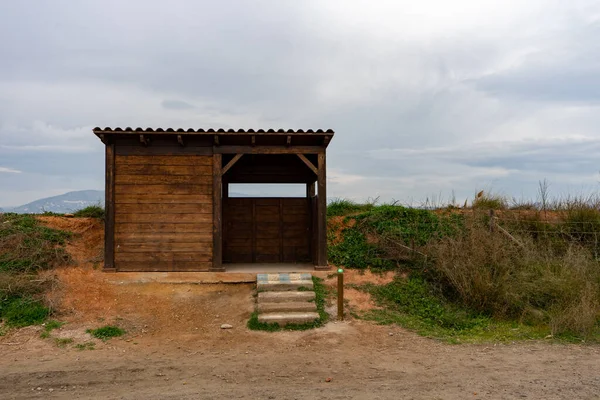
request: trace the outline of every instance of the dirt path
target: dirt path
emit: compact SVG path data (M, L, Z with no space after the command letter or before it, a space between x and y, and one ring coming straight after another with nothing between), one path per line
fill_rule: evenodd
M251 332L240 326L228 331L215 327L205 334L184 334L170 340L164 337L151 335L112 340L94 350L59 349L49 342L37 338L33 332L24 332L11 340L29 340L22 345L0 345L0 399L54 398L177 399L218 399L222 398L291 399L295 398L334 399L362 398L369 399L405 398L424 399L600 399L600 349L594 346L556 345L537 343L510 345L448 345L422 338L398 328L375 326L362 322L354 322L333 324L314 331L273 333Z

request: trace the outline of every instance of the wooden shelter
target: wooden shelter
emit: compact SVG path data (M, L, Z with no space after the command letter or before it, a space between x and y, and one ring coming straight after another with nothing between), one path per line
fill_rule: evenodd
M327 269L326 238L326 149L334 134L333 130L252 130L105 128L98 127L93 130L106 146L106 176L105 271L225 271L230 263L312 263L316 269ZM229 198L229 183L298 183L306 185L306 197L285 198Z

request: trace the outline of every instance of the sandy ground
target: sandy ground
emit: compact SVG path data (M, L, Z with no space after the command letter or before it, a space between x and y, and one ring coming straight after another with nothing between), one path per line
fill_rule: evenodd
M534 343L507 345L448 345L420 337L396 327L380 327L357 321L333 324L313 331L269 333L247 331L242 317L232 321L229 314L225 320L235 325L232 330L221 330L217 323L210 324L203 334L185 332L169 337L152 333L132 335L98 344L95 350L60 349L49 340L43 341L31 332L23 332L0 345L0 399L54 398L161 399L209 399L232 398L263 399L489 399L600 399L600 353L598 347ZM24 344L7 345L20 341Z
M385 327L358 320L332 323L312 331L271 333L250 331L244 326L253 309L253 286L248 284L213 284L209 285L148 283L123 285L106 282L104 274L94 269L102 242L101 227L93 220L65 220L60 218L46 223L76 231L80 235L68 246L76 264L53 271L59 282L47 296L58 311L57 319L66 323L48 339L40 339L41 327L27 327L0 338L0 399L60 398L155 399L204 399L237 398L260 399L523 399L600 399L600 347L589 345L563 345L535 342L501 345L450 345L427 339L397 327ZM92 338L85 330L114 323L127 330L126 336L104 342ZM347 271L346 283L386 283L393 277ZM370 299L360 292L349 289L346 293L351 307L358 311L374 307ZM64 347L57 347L56 338L73 340ZM78 350L77 345L93 345L94 349ZM232 329L220 329L223 323L234 325Z

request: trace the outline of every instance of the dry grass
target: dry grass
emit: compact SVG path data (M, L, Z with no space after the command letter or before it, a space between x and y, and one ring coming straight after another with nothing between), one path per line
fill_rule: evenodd
M431 271L445 295L476 311L502 318L517 318L524 322L550 324L554 333L574 332L585 336L593 332L600 317L600 268L590 251L574 243L570 243L560 252L545 242L535 241L529 237L519 237L522 247L503 235L493 233L483 224L473 220L463 234L455 237L447 237L439 241L430 243L427 250L432 257Z

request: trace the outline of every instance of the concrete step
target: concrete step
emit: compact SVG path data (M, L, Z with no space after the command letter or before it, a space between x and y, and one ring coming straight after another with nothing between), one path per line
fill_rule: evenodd
M318 313L314 312L273 312L269 313L259 314L258 318L259 322L264 323L276 323L282 326L289 324L300 324L309 323L313 322L319 318Z
M284 303L259 303L257 309L260 314L274 312L316 312L316 304L313 302L286 302Z
M275 303L298 302L310 302L311 300L314 305L315 295L315 291L285 291L281 292L273 291L267 291L258 293L257 301L259 304L266 303Z
M301 289L303 288L309 290L313 289L312 277L310 273L278 273L274 274L257 274L257 287L259 291L289 291Z
M296 280L298 281L280 282L258 282L257 287L259 292L264 291L296 291L304 289L308 291L313 289L313 280Z

